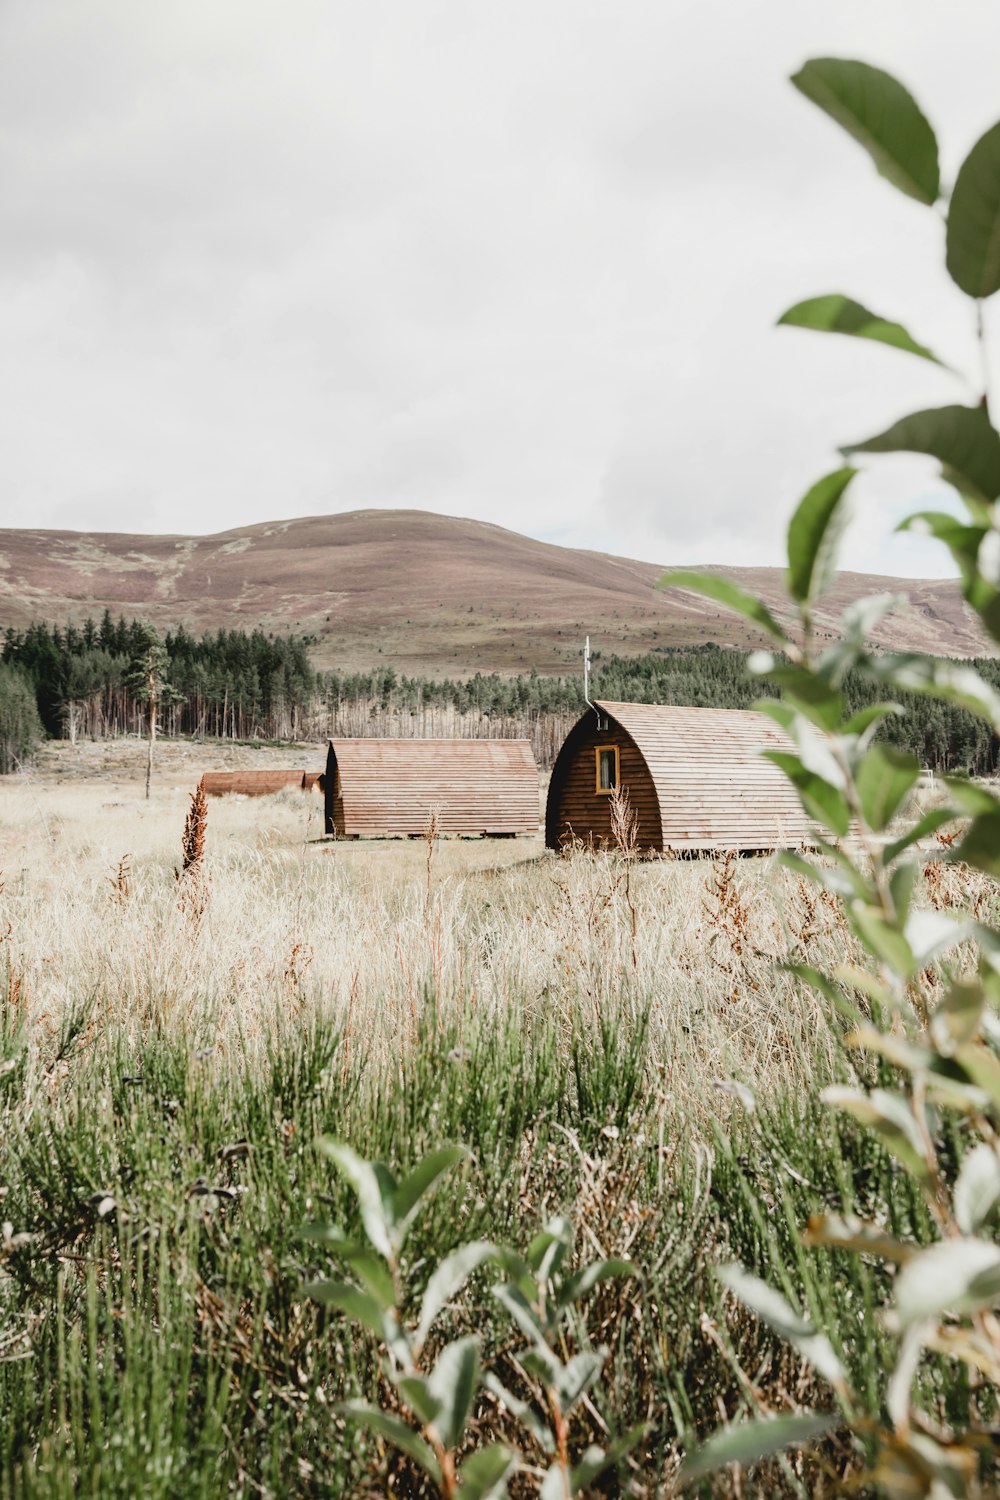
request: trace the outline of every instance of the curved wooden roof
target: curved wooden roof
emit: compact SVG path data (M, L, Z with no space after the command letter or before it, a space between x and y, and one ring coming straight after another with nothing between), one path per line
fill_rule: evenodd
M332 739L328 745L336 761L338 777L337 800L343 807L343 832L348 835L423 834L432 811L437 813L439 832L444 834L537 833L539 825L539 778L529 741L492 739L356 739Z
M756 711L641 704L602 701L594 706L621 726L639 748L653 778L659 800L664 849L767 849L810 842L810 823L794 789L779 768L759 753L764 749L790 750L790 743L775 723Z

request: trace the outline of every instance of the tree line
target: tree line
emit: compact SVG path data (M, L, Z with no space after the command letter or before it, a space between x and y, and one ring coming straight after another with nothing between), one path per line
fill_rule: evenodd
M305 740L336 736L385 736L528 737L540 764L548 767L584 704L582 676L475 674L471 677L434 679L397 673L390 665L365 672L316 671L303 638L224 629L195 636L180 625L157 641L162 689L158 698L159 730L167 735L244 740ZM37 621L22 631L7 628L0 651L0 774L14 769L43 737L101 739L149 732L149 700L142 665L150 651L151 627L142 619L113 619L107 610L101 620L59 627ZM611 700L744 709L775 688L747 674L747 653L709 643L698 647L662 648L639 658L595 653L591 696ZM931 768L986 776L998 770L998 745L988 726L965 710L915 695L898 695L906 715L888 721L884 733ZM851 673L843 688L851 712L875 701L875 687L859 675ZM1000 689L1000 661L989 657L973 663L985 678Z

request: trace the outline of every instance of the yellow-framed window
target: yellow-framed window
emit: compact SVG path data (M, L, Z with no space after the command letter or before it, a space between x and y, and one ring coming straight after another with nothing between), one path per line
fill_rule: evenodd
M597 794L611 795L618 788L620 771L619 758L619 750L617 746L600 746L595 748L595 769L596 773L595 788Z

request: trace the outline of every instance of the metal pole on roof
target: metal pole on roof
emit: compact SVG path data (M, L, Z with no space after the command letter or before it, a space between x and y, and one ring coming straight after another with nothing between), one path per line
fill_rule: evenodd
M590 639L588 634L585 639L584 656L584 693L585 701L589 707L594 707L589 697L589 682L591 665L590 648Z

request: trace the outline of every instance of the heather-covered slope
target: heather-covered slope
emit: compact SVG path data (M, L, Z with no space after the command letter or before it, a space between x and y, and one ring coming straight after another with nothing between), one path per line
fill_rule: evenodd
M181 622L196 630L231 625L314 635L317 666L369 667L382 655L400 670L433 674L515 670L563 671L577 662L584 633L603 651L642 652L671 644L756 642L749 628L702 598L653 587L666 565L687 565L684 557L647 563L540 542L490 524L415 511L366 510L252 526L209 536L187 537L0 529L0 626L112 613L145 614L164 627ZM821 631L848 599L886 589L907 594L910 607L883 627L882 643L956 656L988 650L954 585L942 580L900 580L845 573L818 623ZM780 614L784 577L779 569L717 569L764 598Z

